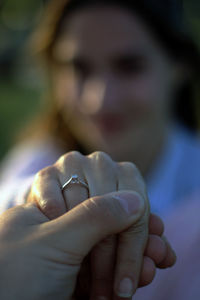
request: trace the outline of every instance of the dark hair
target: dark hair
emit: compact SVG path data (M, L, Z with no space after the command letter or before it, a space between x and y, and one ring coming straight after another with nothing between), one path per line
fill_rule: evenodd
M174 111L175 117L183 122L187 126L193 129L197 129L197 118L196 114L198 101L196 93L199 80L200 54L197 47L185 28L183 20L183 6L181 0L130 0L51 0L46 10L46 14L35 35L34 40L34 46L35 52L41 54L48 64L52 58L52 48L61 29L64 19L75 11L88 6L101 5L116 5L137 13L147 25L160 43L174 60L182 62L189 67L192 72L191 78L186 82L179 92L175 100ZM51 128L54 123L54 128L48 129L49 132L57 131L59 126L59 132L63 131L64 136L63 140L67 138L69 141L70 135L69 130L62 120L62 115L52 103L51 113L48 113L47 120L51 120ZM71 141L75 140L71 135ZM48 121L45 125L48 127Z

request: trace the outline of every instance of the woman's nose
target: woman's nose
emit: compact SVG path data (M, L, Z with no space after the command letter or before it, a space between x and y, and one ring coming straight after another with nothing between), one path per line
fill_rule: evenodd
M101 111L110 112L108 111L113 111L113 109L116 103L116 88L113 81L110 79L92 79L94 80L90 80L86 83L85 84L81 98L81 109L88 114L95 114Z

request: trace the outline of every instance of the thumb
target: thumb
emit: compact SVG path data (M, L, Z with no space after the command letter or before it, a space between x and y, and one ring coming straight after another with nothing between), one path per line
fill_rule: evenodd
M71 253L76 253L82 259L88 254L93 247L95 245L105 238L110 235L119 233L132 225L141 219L145 211L145 200L137 192L129 191L122 191L111 193L101 196L90 198L80 204L59 218L43 224L41 226L45 232L44 236L52 246L55 246L63 251L68 251Z

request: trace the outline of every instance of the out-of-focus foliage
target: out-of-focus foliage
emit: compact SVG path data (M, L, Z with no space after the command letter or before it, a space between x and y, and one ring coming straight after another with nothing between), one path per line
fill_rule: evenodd
M0 0L0 160L7 150L12 144L13 138L16 134L38 110L40 106L40 95L42 78L38 75L38 71L35 62L33 63L29 57L25 45L27 44L30 34L35 26L39 21L41 17L45 2L49 0ZM200 45L200 0L184 0L185 17L187 22L196 41Z
M44 5L44 1L38 0L18 0L5 0L1 3L0 12L0 158L3 156L12 144L15 136L20 129L22 129L29 120L37 111L39 109L41 81L35 63L32 62L27 52L27 46L31 32L40 19Z

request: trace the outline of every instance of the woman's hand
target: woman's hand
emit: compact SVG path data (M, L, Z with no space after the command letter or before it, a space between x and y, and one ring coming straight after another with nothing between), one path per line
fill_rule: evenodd
M83 297L95 299L99 296L107 297L107 299L115 299L113 295L113 286L116 295L129 299L135 291L138 286L149 284L153 279L155 272L155 265L166 267L172 265L175 261L175 257L167 243L160 237L163 232L163 226L161 221L155 216L150 216L150 224L148 230L149 214L149 206L144 182L139 172L134 164L128 162L120 163L114 162L107 154L100 152L96 152L88 156L84 156L77 152L70 152L59 159L54 165L39 172L36 177L28 198L28 202L35 202L41 210L50 220L60 216L88 198L105 194L116 191L132 191L136 198L141 197L145 204L144 214L136 226L131 226L117 236L115 235L110 236L94 247L90 255L86 260L80 273L79 285L77 289L76 298L85 299ZM84 186L71 184L62 192L61 187L73 174L77 174L80 180L88 183L89 191ZM121 291L118 289L121 285ZM124 285L120 284L124 281Z

